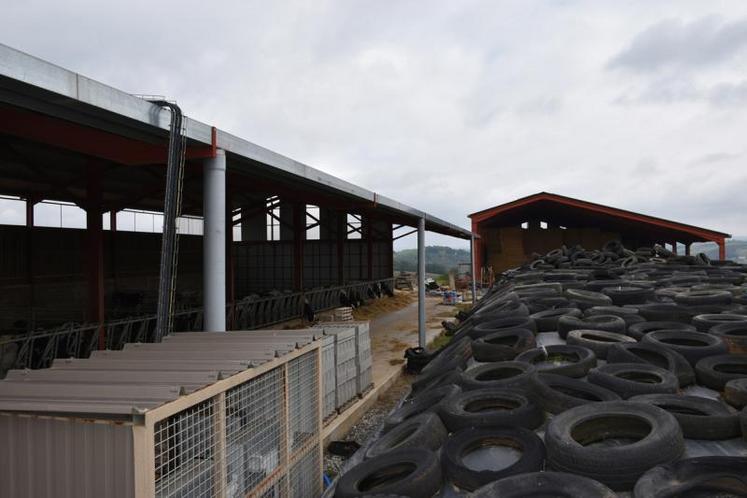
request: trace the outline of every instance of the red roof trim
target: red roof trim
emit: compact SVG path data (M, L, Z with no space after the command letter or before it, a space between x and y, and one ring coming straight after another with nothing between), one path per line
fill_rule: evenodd
M469 215L475 224L486 220L509 210L542 201L549 201L633 221L641 223L645 223L668 229L687 233L708 240L720 240L731 237L730 234L719 232L633 212L545 192L541 192L511 202L473 213Z

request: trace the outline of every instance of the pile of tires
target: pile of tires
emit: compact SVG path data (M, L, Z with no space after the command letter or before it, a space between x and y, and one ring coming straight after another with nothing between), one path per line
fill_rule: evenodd
M631 251L612 241L599 250L562 247L505 274L469 313L462 313L450 344L438 351L419 355L422 366L404 403L385 420L381 434L362 449L364 460L338 477L332 497L391 496L422 498L437 496L512 497L527 496L610 497L619 492L632 492L633 497L696 496L747 496L747 266L727 261L710 261L705 255L677 256L659 246ZM708 442L727 441L739 456L724 456L720 450L707 455ZM699 440L697 456L687 450L691 440Z

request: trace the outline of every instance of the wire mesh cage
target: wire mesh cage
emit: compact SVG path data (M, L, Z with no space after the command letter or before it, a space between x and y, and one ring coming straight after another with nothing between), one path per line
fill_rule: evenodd
M188 335L176 342L172 338L162 344L168 359L152 358L153 351L131 348L131 354L111 361L120 367L107 372L85 368L50 369L44 376L32 373L23 383L29 399L18 399L18 380L0 381L0 439L7 448L5 454L27 455L12 465L0 466L0 479L10 496L79 497L155 497L160 498L309 497L321 494L322 414L322 341L312 339L287 354L239 368L219 356L234 348L229 355L255 357L263 347L275 352L279 343L268 343L276 332L267 330L259 342L237 331L217 337L204 336L206 352L212 343L211 360L194 360L192 344L203 339ZM214 362L216 373L189 390L168 385L177 373L187 377L206 367L205 362ZM91 478L70 480L70 465L45 465L52 455L75 466L75 474ZM113 374L131 378L133 383L105 384ZM25 493L38 482L53 493ZM50 385L49 378L60 371L60 382ZM71 385L70 371L83 380ZM85 434L84 441L71 438L71 434ZM13 437L21 426L27 436ZM28 475L21 484L14 475ZM77 360L80 368L86 362L99 360ZM225 375L226 368L239 370ZM145 368L151 376L139 375Z

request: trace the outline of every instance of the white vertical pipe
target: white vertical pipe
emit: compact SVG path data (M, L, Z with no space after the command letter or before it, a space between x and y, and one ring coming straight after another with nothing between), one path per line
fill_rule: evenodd
M418 328L419 346L425 348L426 346L426 333L425 326L426 322L425 299L425 218L420 218L418 222L418 310Z
M471 286L472 294L472 300L473 306L475 305L477 300L476 281L477 276L475 274L475 253L474 249L475 245L475 237L472 233L470 241L470 248L471 268L472 282Z
M203 201L204 228L203 233L203 281L204 331L226 331L226 325L226 174L226 156L223 150L218 149L215 157L204 160Z

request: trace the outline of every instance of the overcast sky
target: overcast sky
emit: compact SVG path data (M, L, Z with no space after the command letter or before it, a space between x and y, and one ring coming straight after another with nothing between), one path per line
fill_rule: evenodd
M747 134L747 1L654 1L584 0L454 1L234 1L125 2L5 0L0 25L1 42L134 94L161 94L176 100L188 115L313 166L466 227L468 213L541 191L548 191L747 236L747 170L744 166ZM460 246L455 240L429 234L428 242ZM399 246L415 246L413 236Z

